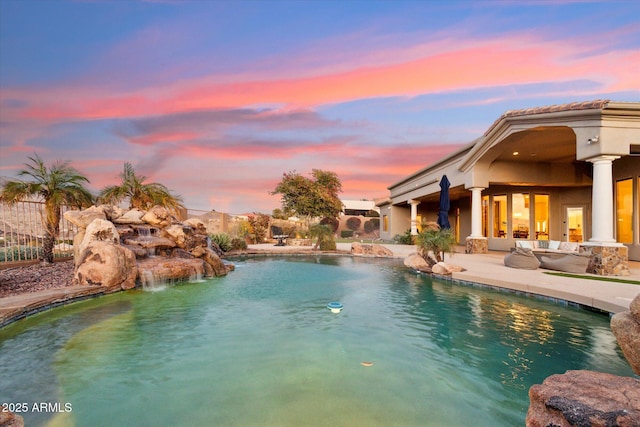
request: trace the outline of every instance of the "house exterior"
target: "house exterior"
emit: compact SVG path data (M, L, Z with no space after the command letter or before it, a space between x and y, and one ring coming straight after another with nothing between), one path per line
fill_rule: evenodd
M381 215L381 238L390 239L409 230L416 235L423 221L435 221L439 210L440 181L445 174L451 183L449 219L459 241L469 253L485 252L489 249L507 251L514 246L516 239L578 242L581 251L590 251L598 274L618 274L629 260L640 260L640 102L620 102L598 100L593 101L509 111L500 116L483 135L460 150L427 167L409 175L388 187L390 197L378 203Z

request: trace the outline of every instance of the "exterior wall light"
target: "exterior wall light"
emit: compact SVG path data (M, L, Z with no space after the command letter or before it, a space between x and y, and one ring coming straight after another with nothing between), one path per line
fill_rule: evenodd
M599 141L599 135L598 137L597 135L592 138L589 138L587 141L587 143L588 145L596 143Z

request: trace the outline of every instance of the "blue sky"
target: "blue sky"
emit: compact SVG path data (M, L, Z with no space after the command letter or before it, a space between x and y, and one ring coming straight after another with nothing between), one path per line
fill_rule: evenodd
M344 198L373 198L387 195L387 186L479 137L506 110L597 99L640 101L640 5L631 1L316 1L44 0L0 0L0 175L12 178L34 152L47 161L69 160L90 179L93 192L115 182L126 160L140 173L180 194L190 208L238 213L253 211L269 212L280 205L278 197L269 195L284 172L295 170L306 175L314 168L336 171L343 182Z

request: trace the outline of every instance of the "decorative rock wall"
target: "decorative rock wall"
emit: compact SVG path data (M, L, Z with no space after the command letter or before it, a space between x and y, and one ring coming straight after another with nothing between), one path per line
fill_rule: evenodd
M470 254L481 254L488 253L488 239L484 238L475 238L467 237L466 242L465 253Z
M587 273L609 276L614 276L629 275L628 254L628 248L625 246L602 246L582 245L579 249L579 253L586 253L590 254L590 260L587 269Z

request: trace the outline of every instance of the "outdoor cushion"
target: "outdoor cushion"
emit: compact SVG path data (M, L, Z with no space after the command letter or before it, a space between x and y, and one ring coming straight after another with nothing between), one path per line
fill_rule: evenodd
M524 240L521 240L517 241L517 247L527 249L533 249L533 247L532 242Z
M513 253L507 254L504 258L504 263L507 267L521 269L529 269L533 270L538 268L540 265L540 263L531 250L517 248Z
M541 240L539 241L538 242L538 247L541 249L549 249L549 241L547 240Z
M559 247L560 250L567 251L577 251L578 249L578 243L574 242L562 242Z
M561 242L560 241L550 240L549 243L549 249L558 250L560 247Z
M546 256L541 257L541 268L547 269L572 273L585 273L587 269L589 261L589 257L570 254L564 256L559 258L544 257Z

